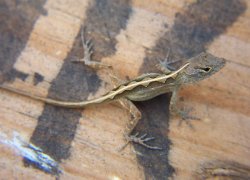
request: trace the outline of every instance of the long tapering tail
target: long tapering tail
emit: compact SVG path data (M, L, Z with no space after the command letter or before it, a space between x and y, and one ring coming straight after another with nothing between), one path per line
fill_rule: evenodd
M102 97L91 100L89 100L77 102L66 101L56 100L48 98L41 97L36 95L25 92L21 90L14 89L14 88L2 85L0 85L0 88L13 93L17 94L34 99L49 104L56 106L62 107L73 108L79 108L87 106L93 104L97 104L102 102L106 100L106 98Z

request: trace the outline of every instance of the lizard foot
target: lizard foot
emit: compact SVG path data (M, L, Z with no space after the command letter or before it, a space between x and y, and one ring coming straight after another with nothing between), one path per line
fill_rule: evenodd
M126 140L130 142L133 142L141 145L149 149L156 150L162 150L162 148L155 146L151 146L145 143L156 138L152 137L147 137L146 138L147 134L145 134L141 136L139 136L139 133L134 134L136 135L131 135L126 137Z
M182 122L185 122L190 128L194 129L191 123L190 124L190 120L200 120L200 118L190 115L188 114L194 109L190 108L187 108L189 109L178 110L177 113L181 118L181 120L179 122L178 126L181 126Z
M139 133L134 134L136 135L129 135L131 136L125 135L126 142L127 141L123 146L118 149L118 151L122 151L128 144L129 142L133 142L141 145L149 149L156 150L162 150L162 148L155 146L151 146L145 143L145 142L155 139L154 137L150 137L146 138L147 134L145 134L139 137Z

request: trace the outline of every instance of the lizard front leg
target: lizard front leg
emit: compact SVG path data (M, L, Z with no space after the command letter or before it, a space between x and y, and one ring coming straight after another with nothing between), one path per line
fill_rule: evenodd
M123 83L124 83L124 81L117 77L115 74L112 66L101 62L95 61L92 60L91 57L93 53L92 47L93 47L91 40L85 40L83 32L83 29L81 32L81 38L82 44L84 51L84 57L82 59L72 60L72 62L79 62L84 64L94 69L101 69L103 68L108 69L109 76L113 87L115 87Z
M158 150L163 149L155 146L151 146L147 144L146 143L146 142L154 139L154 137L150 137L146 138L147 134L145 134L141 136L139 136L139 133L134 134L136 135L131 135L132 132L135 127L140 119L141 119L141 113L137 108L130 100L123 98L118 100L120 101L119 102L131 115L132 116L130 120L127 124L126 128L124 131L124 136L127 142L126 143L121 149L123 149L128 143L129 142L133 142L141 145L150 149Z
M175 70L172 66L171 68L169 61L168 63L170 52L170 51L169 49L166 57L162 62L160 59L158 64L156 64L156 68L165 74L169 74Z
M90 39L88 40L87 41L84 37L84 33L82 29L81 34L81 36L82 46L84 50L84 57L82 59L72 60L72 62L78 62L83 63L88 66L94 69L108 68L112 68L111 66L101 62L91 60L91 57L93 53L92 47L93 49L93 44L92 44Z
M188 119L194 119L198 120L200 119L194 116L189 115L189 112L193 109L181 109L177 108L178 94L180 87L178 86L173 90L172 95L170 102L170 112L175 115L177 115L182 118L181 119L179 122L179 126L184 120L190 127L192 127L190 123L189 124Z

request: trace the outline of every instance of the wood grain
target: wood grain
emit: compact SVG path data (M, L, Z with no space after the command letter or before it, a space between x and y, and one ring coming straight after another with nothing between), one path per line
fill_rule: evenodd
M164 58L169 47L172 53L171 58L188 58L203 49L217 56L227 58L227 64L221 71L203 82L183 88L180 95L184 100L180 103L193 108L192 114L201 118L201 121L192 121L193 129L184 123L178 127L179 119L175 117L169 119L168 105L170 96L164 96L148 102L136 104L142 110L143 118L137 129L159 138L151 144L163 143L164 151L151 151L137 146L130 145L121 152L116 151L124 142L122 134L130 115L115 103L85 108L81 110L70 110L51 107L40 102L1 90L0 95L0 133L11 139L14 131L18 132L22 138L29 142L34 143L59 162L63 173L58 175L46 173L23 162L23 158L13 149L4 144L0 144L0 174L7 179L53 179L57 176L63 179L201 179L202 170L209 162L234 162L235 166L250 167L250 63L250 9L250 1L237 0L221 1L217 6L215 1L211 0L205 1L182 0L174 1L116 1L76 1L72 2L63 0L30 3L0 0L5 10L0 10L2 16L1 20L0 31L3 36L1 41L0 82L19 89L46 97L68 100L82 100L97 97L111 88L107 72L103 70L97 72L78 64L71 63L70 59L83 56L79 34L82 26L86 27L86 36L92 38L94 45L94 53L93 58L112 65L115 71L122 78L132 78L142 73L153 71L158 59ZM181 43L182 38L191 43L189 47L185 42ZM42 79L36 80L37 74L41 75ZM9 17L8 22L2 17ZM26 21L21 25L20 20ZM16 40L10 41L11 37Z

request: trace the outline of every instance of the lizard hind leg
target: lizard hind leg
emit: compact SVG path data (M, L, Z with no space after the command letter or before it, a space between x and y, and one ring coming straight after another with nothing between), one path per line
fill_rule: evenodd
M139 136L139 133L137 133L133 135L131 135L131 133L141 118L141 114L139 110L137 108L130 100L123 98L124 99L120 99L119 102L125 109L129 111L129 112L132 116L131 120L129 121L125 130L124 133L125 140L127 141L120 149L120 150L124 149L129 142L133 142L141 145L147 148L157 150L161 150L162 148L154 146L151 146L145 143L156 138L152 137L145 137L148 135L146 134Z

